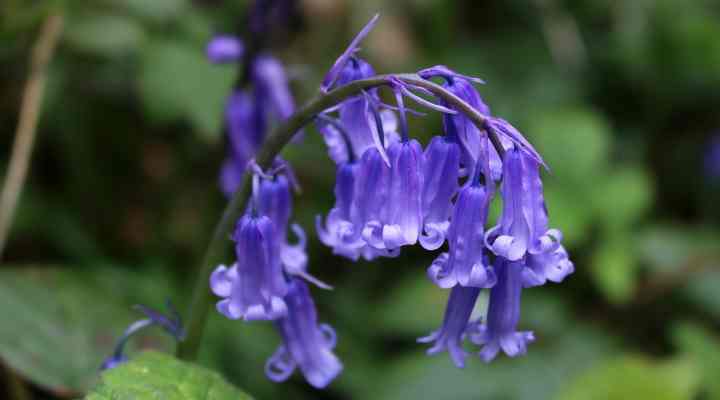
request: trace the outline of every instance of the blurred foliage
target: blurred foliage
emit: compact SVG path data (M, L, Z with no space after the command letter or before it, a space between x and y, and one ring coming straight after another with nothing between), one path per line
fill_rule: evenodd
M720 129L720 6L713 0L570 1L566 0L461 1L417 0L360 2L304 0L299 24L269 44L287 65L298 104L312 96L325 70L369 16L379 11L383 18L362 47L377 71L409 71L440 63L487 80L479 89L495 114L514 122L539 149L551 169L543 174L552 227L561 228L577 271L563 283L524 291L521 327L535 331L537 339L525 357L485 365L473 358L465 370L456 370L445 353L429 358L414 340L439 326L448 292L435 288L423 274L435 255L409 248L397 259L355 264L333 256L313 238L308 244L313 273L336 286L335 292L315 292L321 320L334 325L340 335L337 350L346 370L325 392L313 391L297 373L288 383L276 384L264 378L263 365L280 341L270 324L245 324L212 315L206 334L200 362L257 398L328 399L352 398L535 399L720 399L720 295L720 179L702 170L708 139ZM216 179L225 151L221 133L224 99L237 76L237 67L211 65L204 59L204 44L215 32L241 33L248 3L213 0L154 0L44 1L4 0L0 4L0 114L3 177L8 158L31 46L44 15L60 8L66 17L66 31L51 67L32 165L0 273L0 358L29 384L36 398L66 398L84 392L98 380L97 368L127 325L138 317L128 308L136 302L158 307L168 297L183 311L205 245L225 203ZM332 204L333 166L318 135L310 128L304 143L285 150L304 188L294 207L296 221L312 232L315 214L326 213ZM172 344L151 335L134 341L133 364L106 374L96 396L105 396L120 381L133 378L143 362L165 371L173 360L156 354L136 355L140 348L168 349ZM441 130L439 117L411 118L411 128L423 142ZM481 296L476 312L481 314L487 298Z
M119 334L133 321L142 318L139 314L133 315L129 307L134 303L153 304L162 304L164 295L171 293L163 283L163 275L148 271L142 275L99 265L94 268L62 268L50 266L26 266L19 268L8 267L0 271L0 304L3 308L3 322L0 331L0 353L5 361L37 384L59 394L75 394L85 392L95 384L99 368L103 360L111 353ZM171 342L156 331L152 335L144 334L132 339L139 347L172 350Z

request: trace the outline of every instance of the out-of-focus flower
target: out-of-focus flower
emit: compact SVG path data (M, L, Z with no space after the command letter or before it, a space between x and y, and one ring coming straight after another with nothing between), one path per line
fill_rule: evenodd
M243 42L237 37L229 35L218 35L211 39L206 48L206 53L209 60L214 63L232 63L240 61L244 55L245 49Z

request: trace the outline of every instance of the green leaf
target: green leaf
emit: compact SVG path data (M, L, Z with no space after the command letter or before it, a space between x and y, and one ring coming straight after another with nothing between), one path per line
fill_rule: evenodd
M118 367L104 372L102 376L102 383L91 392L85 399L90 400L133 399L193 400L235 400L252 399L249 395L232 386L217 373L200 366L180 361L170 355L154 352L145 352L129 362Z
M203 48L192 47L180 42L168 41L157 41L147 46L143 51L140 84L140 90L146 110L149 116L158 122L166 123L182 118L187 118L206 139L217 138L220 131L225 99L229 93L235 69L211 64L205 59Z
M81 393L92 387L97 379L98 369L104 358L112 352L115 342L129 324L142 316L131 311L131 305L140 302L161 309L161 299L148 301L143 282L154 281L153 289L157 297L168 296L170 292L157 284L164 280L153 279L154 274L140 274L117 268L97 267L91 269L26 266L21 268L3 267L0 271L0 315L4 316L0 328L0 357L14 369L34 383L58 393ZM134 338L131 344L144 348L171 348L172 342L157 330L153 329Z
M720 380L716 379L720 376L720 338L712 334L700 326L688 323L684 323L674 327L673 332L674 341L681 351L691 360L696 363L700 372L702 381L703 389L707 391L708 399L715 400L720 399Z
M614 303L623 303L628 301L633 297L637 275L637 259L633 245L633 241L621 234L616 234L611 237L600 241L601 245L596 251L592 260L592 276L598 286L608 299L610 301Z
M145 35L141 25L134 20L128 17L112 15L94 15L75 21L67 22L66 38L71 45L80 50L105 56L118 56L136 50L144 39Z
M698 385L697 372L693 364L683 360L676 360L660 362L646 359L639 356L627 355L608 361L590 369L573 381L563 389L557 399L562 400L646 399L661 400L689 400L693 398Z

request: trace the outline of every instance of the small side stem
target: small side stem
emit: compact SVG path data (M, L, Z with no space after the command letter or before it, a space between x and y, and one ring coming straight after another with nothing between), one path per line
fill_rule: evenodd
M17 203L26 177L36 133L36 129L42 103L47 68L62 31L63 19L62 15L49 15L44 23L39 36L32 50L30 61L30 73L23 92L18 124L7 174L0 199L0 258L2 254L7 241Z
M483 129L485 117L460 98L433 82L423 79L416 74L396 74L392 75L380 75L362 80L358 80L337 88L325 94L320 94L299 109L267 137L255 160L261 168L267 168L284 147L292 138L296 132L314 119L316 115L349 97L360 94L364 90L390 84L392 76L407 83L424 88L444 100L455 109L465 114L479 129ZM209 286L209 278L213 270L222 260L223 251L228 243L228 235L244 208L251 191L251 178L246 172L241 187L233 196L216 227L203 259L203 263L195 283L188 318L186 339L178 345L177 356L184 360L196 360L206 321L214 299ZM492 142L499 154L504 154L503 148L493 131L488 133Z

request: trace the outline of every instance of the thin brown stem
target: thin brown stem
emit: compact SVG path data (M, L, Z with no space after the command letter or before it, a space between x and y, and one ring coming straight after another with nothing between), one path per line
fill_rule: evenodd
M26 178L36 134L36 130L41 108L46 77L46 71L53 54L62 31L63 17L58 14L47 16L31 54L29 76L23 91L18 123L9 165L0 200L0 258L5 247L18 201Z

